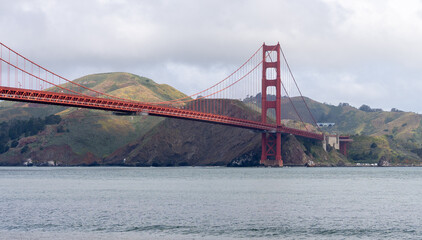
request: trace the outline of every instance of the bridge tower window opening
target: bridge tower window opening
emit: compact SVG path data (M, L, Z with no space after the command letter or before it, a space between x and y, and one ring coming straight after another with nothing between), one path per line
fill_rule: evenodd
M273 104L276 100L276 92L277 90L275 86L268 86L267 88L266 95L266 99L267 103ZM267 121L272 121L276 120L276 114L275 107L271 107L272 105L267 108ZM270 119L272 120L268 120L268 118Z
M272 68L267 68L266 71L266 76L267 80L273 80L275 81L277 76L277 72L276 68L270 67Z
M268 49L270 50L266 49L268 50L264 51L265 52L265 56L264 57L265 61L263 62L268 63L276 63L278 58L278 53L277 49Z

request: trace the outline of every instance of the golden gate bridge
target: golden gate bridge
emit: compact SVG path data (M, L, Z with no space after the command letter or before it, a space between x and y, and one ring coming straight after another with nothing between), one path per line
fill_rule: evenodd
M264 44L257 50L237 69L225 78L206 89L182 98L158 102L142 102L118 97L86 87L59 75L37 64L0 42L0 100L18 101L94 109L117 112L124 114L146 114L156 116L185 119L250 129L261 132L262 142L261 164L272 166L283 166L283 161L281 155L281 134L290 134L325 142L328 135L321 132L303 96L293 75L284 53L279 44L275 45L268 45ZM282 118L282 100L287 101L291 106L300 122L300 126L290 127ZM308 117L311 121L311 125L303 120L303 113L299 113L292 99L293 96L299 96L306 107ZM231 102L243 99L253 99L246 103L243 113L234 115L230 107ZM347 143L352 140L347 137L340 137L338 145L343 154L347 154Z

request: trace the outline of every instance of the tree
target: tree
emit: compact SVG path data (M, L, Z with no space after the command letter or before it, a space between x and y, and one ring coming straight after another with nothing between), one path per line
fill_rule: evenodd
M58 115L50 115L45 118L45 123L46 125L50 125L57 124L61 122L61 117Z
M359 106L359 110L367 112L371 112L372 110L370 106L363 104L360 108Z
M65 130L63 126L61 125L59 126L58 126L56 130L58 132L56 133L61 133L65 132Z
M13 140L11 144L11 148L14 148L18 146L19 142L17 140Z
M0 144L0 154L7 152L9 149L10 148L6 145Z
M396 108L392 108L391 111L392 112L403 112L403 111Z
M24 153L28 151L29 149L28 145L26 145L21 149L21 153Z

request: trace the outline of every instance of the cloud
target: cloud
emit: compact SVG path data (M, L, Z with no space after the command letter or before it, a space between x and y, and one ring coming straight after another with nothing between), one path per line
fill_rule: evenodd
M332 103L349 102L358 106L365 104L386 109L393 107L422 112L422 108L416 104L422 87L419 83L421 74L422 50L419 46L422 39L422 2L417 0L400 1L396 0L352 1L328 0L313 1L309 0L286 1L270 0L200 0L145 0L141 1L129 0L58 1L54 0L0 0L2 7L0 11L0 41L40 64L71 79L95 72L126 71L149 77L158 82L172 85L185 92L192 93L220 80L237 68L264 42L272 44L280 41L304 94L319 101Z

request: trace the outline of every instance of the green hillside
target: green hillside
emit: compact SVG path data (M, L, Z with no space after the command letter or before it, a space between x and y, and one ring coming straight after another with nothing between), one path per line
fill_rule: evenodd
M158 84L150 79L127 73L106 73L104 74L95 74L86 76L73 81L88 88L122 98L147 102L164 101L181 98L187 96L167 84ZM86 90L81 92L84 93L89 94ZM67 87L69 84L65 84Z
M22 103L2 102L0 108L5 126L15 129L19 125L13 123L19 119L21 125L32 126L29 122L48 122L43 119L53 114L60 117L60 121L42 125L34 130L19 131L22 135L9 137L3 148L8 150L0 155L0 165L21 165L30 159L35 165L46 164L49 160L59 165L102 165L157 166L204 165L257 166L259 162L260 150L260 134L254 131L218 125L174 119L168 119L150 116L117 116L105 111ZM184 94L165 84L158 84L149 79L126 73L91 74L74 81L79 84L118 97L148 102L163 101L185 97ZM348 162L344 157L323 151L319 143L315 143L291 136L283 136L283 155L286 165L304 165L309 163L330 166L343 165ZM260 113L238 100L225 100L226 115L253 120L260 120ZM299 121L283 119L284 124L293 127L302 127ZM62 91L53 87L52 91ZM84 94L92 94L84 89Z
M65 165L79 164L81 158L84 164L101 164L102 158L146 133L163 119L158 117L134 116L117 116L109 112L68 107L62 107L46 105L9 102L0 102L1 121L8 121L17 119L42 118L52 114L59 115L62 119L59 124L46 126L45 130L34 136L20 136L18 146L1 155L0 162L19 165L28 159L39 161L54 160ZM111 95L123 98L142 101L162 101L184 97L184 94L165 84L158 84L150 79L127 73L108 73L89 75L75 80L75 82L98 91L107 93ZM25 146L30 149L22 154L21 151Z
M307 99L309 105L316 118L317 122L325 122L336 123L331 127L325 127L321 130L332 133L350 134L355 141L350 145L349 154L350 159L357 163L378 163L380 160L387 161L392 165L399 165L403 166L414 165L421 165L422 160L416 153L422 146L422 115L410 112L392 111L382 111L379 109L369 109L362 107L358 109L347 104L340 104L337 106L323 104Z
M368 106L364 105L359 108L353 107L346 103L342 103L337 106L321 103L305 97L306 106L301 97L294 97L289 100L288 98L282 98L282 109L281 113L282 119L293 119L296 123L296 127L301 125L299 123L300 120L292 106L292 101L297 111L305 122L314 124L314 118L316 122L335 123L335 125L330 127L322 127L320 131L336 134L350 135L355 141L349 145L349 159L355 163L377 163L381 161L386 161L393 165L405 166L422 165L422 115L410 112L403 112L396 109L392 111L383 111L380 109L372 109ZM248 104L260 104L261 95L259 94L244 100ZM312 115L308 112L307 105Z
M236 166L258 166L261 154L261 133L246 129L186 120L167 118L138 139L119 149L104 159L104 163L110 165L143 166ZM284 134L282 134L282 156L285 166L303 166L307 165L330 166L339 166L350 165L346 158L336 151L325 152L320 142ZM232 117L241 118L246 118L259 121L260 117L259 112L254 111L238 100L225 100L226 114ZM291 126L298 123L285 121Z
M255 166L259 163L260 149L260 135L253 131L203 123L192 122L176 119L168 119L150 116L118 116L105 111L47 105L2 101L0 107L0 165L21 165L30 159L37 165L52 161L62 165L95 165L100 164L142 166L209 165ZM290 99L282 98L282 120L285 125L296 128L304 128L295 112L298 111L307 125L308 130L351 135L354 140L350 145L348 159L334 151L324 152L321 147L321 143L283 135L282 154L286 165L338 166L371 163L380 163L384 165L405 166L422 165L422 116L414 113L397 111L387 112L365 106L358 109L347 104L331 105L323 104L307 98L305 100L316 121L335 123L333 127L326 127L319 129L312 125L314 121L302 99L297 97ZM184 94L165 84L158 84L150 79L127 73L108 73L89 75L75 80L78 84L118 97L148 102L163 101L185 97ZM227 115L255 120L260 120L259 107L249 108L260 103L260 94L240 101L227 101ZM52 113L59 117L59 121L50 121ZM25 129L19 129L19 125L25 126ZM291 100L295 106L296 110L291 106ZM221 139L232 139L225 142ZM85 90L84 94L92 94Z

